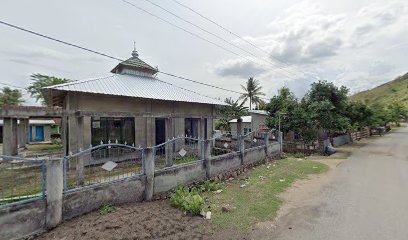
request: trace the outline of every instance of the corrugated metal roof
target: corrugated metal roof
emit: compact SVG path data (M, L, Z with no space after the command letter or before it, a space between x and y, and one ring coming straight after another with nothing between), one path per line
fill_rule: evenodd
M144 76L120 74L115 74L106 77L83 80L47 87L44 89L51 89L64 91L81 92L101 94L123 96L171 101L175 101L221 105L226 105L225 103L217 99L211 98L189 90L176 86L158 79Z
M264 115L268 115L267 111L261 110L249 110L250 113L252 113Z
M241 119L242 117L242 122L245 123L251 123L252 121L252 116L242 116ZM237 123L237 119L233 119L228 122L232 123Z
M54 120L42 119L29 119L29 125L54 125L55 123L55 121ZM2 124L3 126L4 122L1 118L0 123L1 126ZM20 120L18 120L17 123L20 124Z

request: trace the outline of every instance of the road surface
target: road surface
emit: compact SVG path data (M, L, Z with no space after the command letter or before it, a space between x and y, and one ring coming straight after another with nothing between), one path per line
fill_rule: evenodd
M408 128L406 128L377 139L362 148L355 150L349 158L341 163L334 171L332 181L322 189L319 196L313 196L312 204L295 209L285 216L281 217L273 234L269 234L263 239L294 240L374 240L378 239L385 240L408 240Z

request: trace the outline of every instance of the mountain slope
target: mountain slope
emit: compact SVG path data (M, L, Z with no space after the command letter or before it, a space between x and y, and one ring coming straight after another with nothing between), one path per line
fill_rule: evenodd
M387 105L396 102L400 102L404 105L408 107L408 72L392 81L386 83L369 90L364 91L351 96L351 99L355 101L362 101L370 105L378 103Z

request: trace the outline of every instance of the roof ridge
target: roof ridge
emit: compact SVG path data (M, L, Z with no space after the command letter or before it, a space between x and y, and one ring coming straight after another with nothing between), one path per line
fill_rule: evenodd
M88 79L78 80L70 82L54 85L46 87L43 88L48 89L49 89L61 87L73 85L84 83L92 81L100 80L109 78L114 76L116 74L112 74L114 75L111 75L103 77L92 78Z

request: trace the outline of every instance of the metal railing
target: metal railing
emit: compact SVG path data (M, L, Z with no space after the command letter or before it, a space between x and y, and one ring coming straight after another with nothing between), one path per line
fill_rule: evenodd
M17 157L0 155L0 208L33 200L41 199L45 199L46 195L45 188L45 177L46 167L44 159L32 159Z
M177 137L166 142L153 147L155 152L155 168L160 169L177 165L181 165L203 160L203 145L204 141L196 138L188 137Z
M144 149L122 144L102 144L69 156L64 157L64 192L89 186L123 180L131 177L143 175L144 169Z

